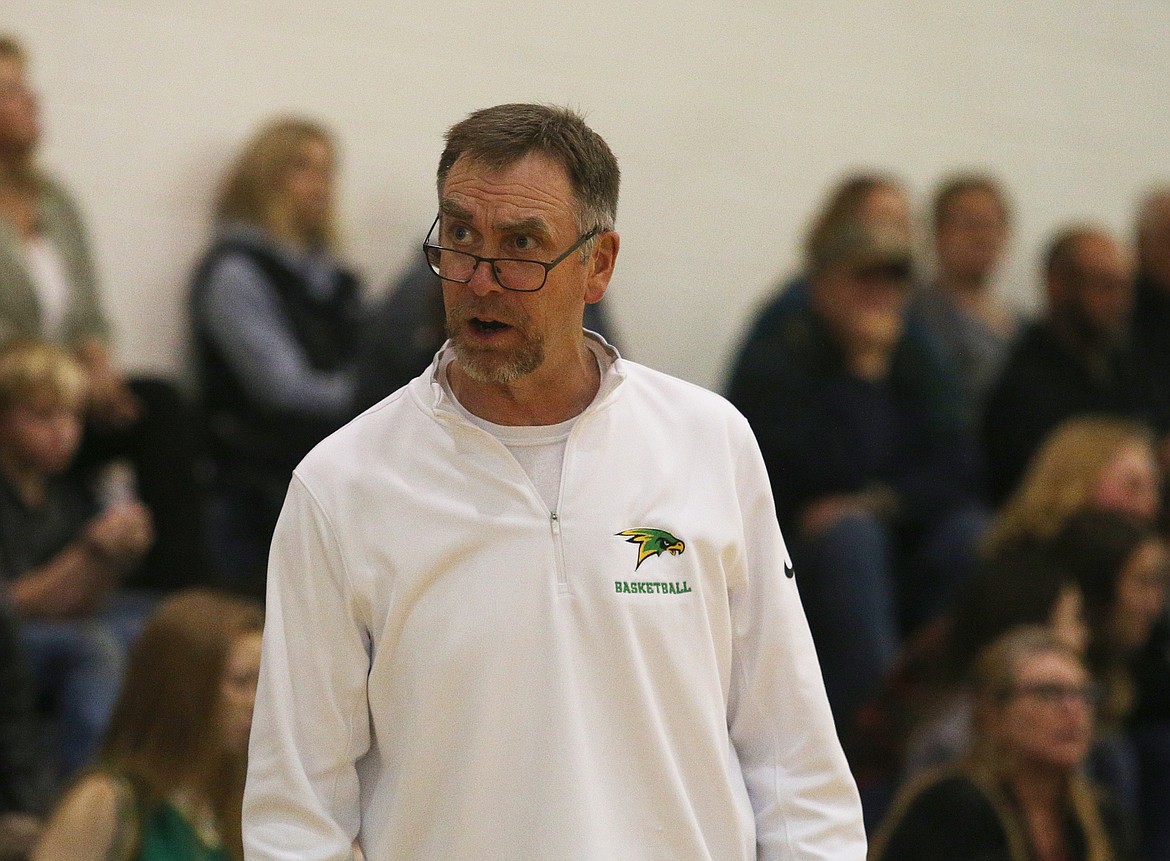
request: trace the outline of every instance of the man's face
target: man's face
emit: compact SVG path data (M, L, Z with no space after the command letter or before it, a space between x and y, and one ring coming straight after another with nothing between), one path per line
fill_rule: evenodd
M954 195L946 206L936 229L936 247L940 269L945 273L961 278L981 280L987 278L1002 256L1008 237L1008 227L1004 213L996 196L984 189L972 188Z
M37 104L35 96L26 80L23 63L14 57L0 56L0 151L24 154L31 151L36 146L40 133Z
M1129 260L1116 242L1105 234L1087 234L1076 243L1071 264L1067 271L1052 276L1053 298L1058 313L1063 313L1085 335L1092 339L1107 342L1115 342L1123 338L1128 331L1134 296L1134 287Z
M447 331L461 368L475 381L505 384L544 368L556 369L577 356L585 303L600 300L609 276L598 278L593 255L585 261L576 251L549 272L544 287L535 293L505 291L496 280L489 264L479 264L468 284L443 281ZM450 169L441 194L438 245L486 257L505 257L553 261L579 238L574 195L565 167L545 155L534 153L503 169L495 170L461 156Z

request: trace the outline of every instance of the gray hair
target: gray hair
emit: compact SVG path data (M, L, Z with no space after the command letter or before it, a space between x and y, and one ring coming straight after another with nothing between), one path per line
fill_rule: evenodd
M464 156L497 170L513 165L531 153L539 153L552 158L566 169L575 198L576 216L580 233L593 229L612 230L616 219L620 174L616 158L604 140L587 125L579 113L564 107L534 104L504 104L476 111L449 129L437 173L437 187L441 196L448 173L457 160Z

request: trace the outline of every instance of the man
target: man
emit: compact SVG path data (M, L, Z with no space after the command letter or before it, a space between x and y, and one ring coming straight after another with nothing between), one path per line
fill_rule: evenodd
M253 730L244 818L249 859L347 859L355 837L370 859L862 859L866 851L856 791L840 751L757 447L743 418L710 393L621 359L605 342L582 332L583 309L603 296L617 261L618 164L603 141L569 110L506 104L477 112L450 129L438 173L439 215L427 241L428 260L443 282L448 340L428 371L320 444L297 469L273 542L263 663Z
M974 545L986 518L977 501L976 447L960 407L957 381L928 343L911 329L909 314L912 272L908 236L890 226L850 219L809 238L810 299L804 307L789 305L782 294L764 311L745 342L732 379L729 398L746 415L761 445L781 518L789 532L802 575L802 596L824 671L826 687L839 726L847 732L860 705L874 691L900 651L904 637L944 610L973 565Z
M1050 245L1045 264L1046 312L1043 318L1027 327L1014 345L1002 373L989 394L983 418L983 434L992 498L998 505L1011 493L1043 439L1065 419L1091 413L1116 415L1149 421L1152 417L1151 380L1137 361L1129 342L1134 299L1132 269L1127 253L1106 230L1092 226L1077 226L1062 231Z
M922 316L959 375L972 422L982 407L982 401L1001 368L1018 325L1017 315L1005 307L994 290L993 276L1004 255L1010 235L1010 211L1004 192L993 178L977 174L959 174L944 180L936 193L933 206L934 238L938 270L936 280L924 293L920 302Z

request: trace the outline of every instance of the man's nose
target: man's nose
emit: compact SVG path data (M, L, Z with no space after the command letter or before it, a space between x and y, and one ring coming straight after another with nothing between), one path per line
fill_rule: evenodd
M478 295L485 295L491 292L497 292L503 289L496 278L493 263L487 260L476 260L468 286Z

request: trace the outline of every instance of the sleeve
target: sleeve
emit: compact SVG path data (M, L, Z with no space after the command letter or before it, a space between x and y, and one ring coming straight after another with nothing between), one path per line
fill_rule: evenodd
M753 437L741 450L736 472L743 527L744 575L731 593L733 648L728 715L728 726L755 815L759 861L812 861L864 861L866 844L858 793L837 737L812 639L802 610L790 560L780 532L763 462Z
M66 328L65 337L70 344L77 344L93 338L107 343L110 338L110 328L100 300L98 279L92 256L86 226L77 205L66 191L54 182L48 181L43 202L46 229L65 259L71 280L72 294L65 324Z
M367 751L370 741L366 680L370 665L369 625L358 616L332 525L306 486L295 475L273 537L268 576L267 609L260 676L250 743L248 772L243 811L244 842L248 861L348 861L361 819L356 761Z
M213 265L199 311L210 336L222 351L259 404L327 418L349 414L354 393L354 374L349 371L322 372L313 367L297 339L290 322L260 269L241 255L227 255Z

